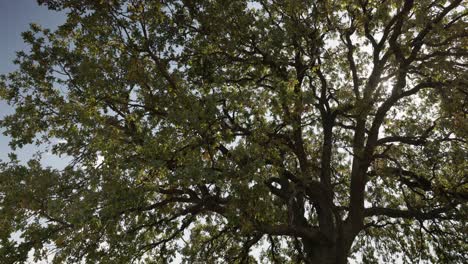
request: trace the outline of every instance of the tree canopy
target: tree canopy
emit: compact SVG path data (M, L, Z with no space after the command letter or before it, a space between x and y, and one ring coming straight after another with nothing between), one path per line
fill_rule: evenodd
M462 263L468 259L467 222L468 176L468 58L468 8L462 0L251 0L197 0L153 1L41 0L49 9L68 13L66 22L53 31L34 24L22 36L30 48L17 54L18 71L0 77L0 96L16 109L0 122L14 149L33 143L46 146L51 153L72 159L64 169L41 166L40 155L25 164L11 154L11 159L0 164L0 258L3 263L25 263L32 251L36 260L51 256L55 263L168 263L176 261L195 263L344 263L353 257L364 263Z

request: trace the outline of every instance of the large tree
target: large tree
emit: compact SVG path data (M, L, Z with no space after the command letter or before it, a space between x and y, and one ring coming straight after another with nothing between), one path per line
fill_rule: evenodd
M31 143L46 145L51 153L72 159L64 169L42 167L39 158L23 164L14 157L0 166L0 257L2 263L24 263L33 250L37 259L53 255L55 263L168 263L176 258L188 263L254 263L256 259L266 263L346 263L353 255L366 263L395 262L463 263L468 257L467 225L468 175L468 87L468 9L461 0L319 0L259 0L255 1L209 0L148 1L42 0L48 8L67 13L67 21L54 32L33 24L22 36L31 49L18 53L19 70L1 78L1 96L16 109L0 123L15 149Z

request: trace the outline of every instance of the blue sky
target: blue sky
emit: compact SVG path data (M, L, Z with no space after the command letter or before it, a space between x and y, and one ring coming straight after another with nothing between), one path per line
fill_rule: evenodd
M21 50L28 48L23 42L21 36L21 32L26 31L29 27L29 23L37 23L44 27L53 29L65 21L65 16L64 14L48 10L46 7L37 5L36 0L0 0L0 34L1 38L0 45L0 74L4 74L13 71L17 68L13 63L15 56L15 52ZM8 145L9 138L3 135L3 129L0 129L0 160L7 160L7 153L12 152ZM20 160L26 161L39 149L34 146L26 146L25 148L16 151ZM44 155L43 160L43 164L61 168L64 164L64 160L48 155ZM13 112L13 108L7 105L5 101L0 100L0 119Z

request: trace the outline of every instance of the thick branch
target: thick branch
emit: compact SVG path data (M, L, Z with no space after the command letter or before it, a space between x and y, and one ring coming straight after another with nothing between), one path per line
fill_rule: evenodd
M423 220L436 218L443 217L442 214L450 212L454 207L444 207L424 212L423 211L409 210L404 210L391 208L377 207L373 207L371 208L365 208L365 216L386 216L392 218L418 219Z

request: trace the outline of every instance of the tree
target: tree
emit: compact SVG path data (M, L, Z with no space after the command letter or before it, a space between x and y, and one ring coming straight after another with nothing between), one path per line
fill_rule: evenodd
M24 263L33 249L37 260L52 253L55 263L131 263L169 263L180 252L179 258L188 263L255 263L253 248L265 249L256 256L266 263L346 263L349 256L362 257L363 263L394 262L463 263L468 257L467 228L468 170L467 9L461 0L378 1L370 0L331 1L285 0L232 1L218 0L138 1L42 0L50 9L67 12L67 21L54 32L36 25L22 35L30 50L18 53L18 71L2 77L1 94L16 110L0 122L15 149L31 143L47 146L53 154L72 157L71 163L62 170L41 166L40 157L23 164L14 157L0 166L0 253L3 263Z

